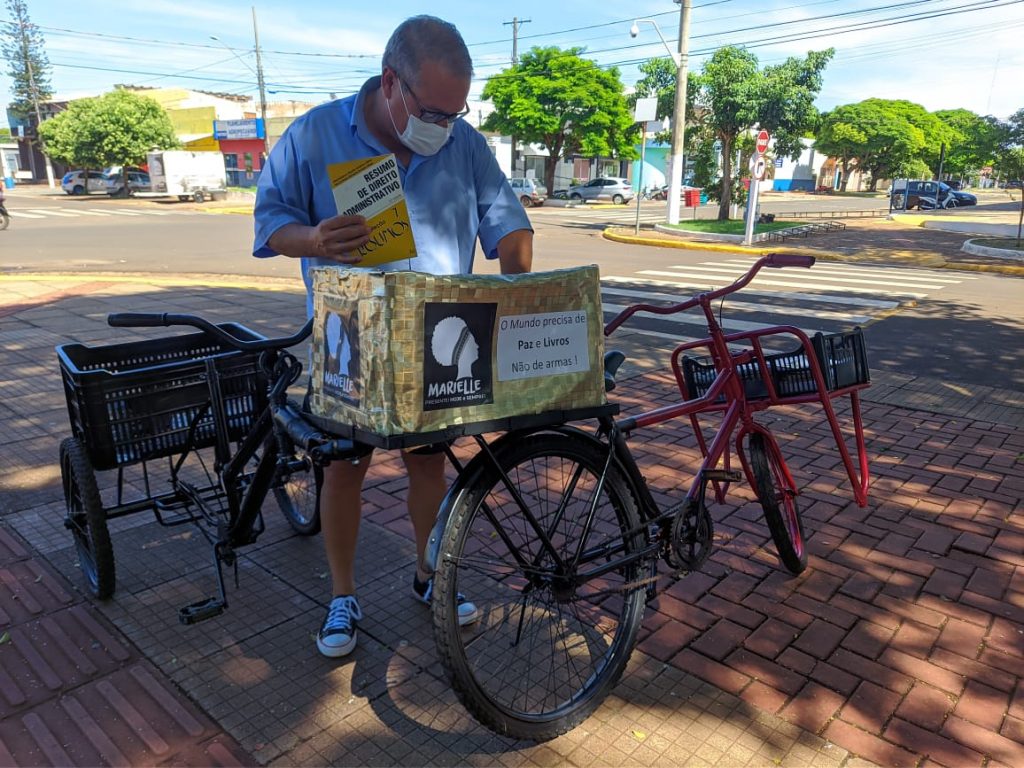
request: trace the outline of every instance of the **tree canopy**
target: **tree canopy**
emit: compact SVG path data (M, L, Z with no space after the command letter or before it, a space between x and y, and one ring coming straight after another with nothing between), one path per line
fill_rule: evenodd
M50 66L45 50L45 43L42 33L36 25L31 22L25 0L6 0L6 6L11 21L0 25L0 52L7 63L7 73L12 79L11 90L14 98L8 107L16 117L23 119L35 113L36 103L50 99L53 94L50 84Z
M179 146L171 122L163 108L155 100L124 90L116 90L99 97L72 101L67 109L41 125L40 133L52 157L71 166L85 168L96 168L112 165L136 165L144 163L149 150L173 148Z
M781 64L759 70L757 57L748 50L727 46L718 49L705 63L695 79L695 112L699 117L700 141L719 143L722 159L719 219L727 219L733 196L733 162L739 138L755 126L767 130L775 137L776 155L797 157L802 148L800 138L818 119L813 103L822 85L822 72L835 51L809 52L805 59L790 58Z
M601 156L631 159L635 156L633 119L625 98L619 72L616 68L601 69L594 62L581 58L581 48L535 47L522 56L519 63L490 79L483 90L482 98L493 102L495 109L484 122L482 128L516 136L518 140L543 145L550 152L545 162L545 184L552 190L557 161L577 153L590 157Z

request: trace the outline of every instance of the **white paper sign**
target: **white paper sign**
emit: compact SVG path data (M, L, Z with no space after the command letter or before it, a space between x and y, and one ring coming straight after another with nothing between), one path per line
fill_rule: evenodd
M589 351L587 341L588 317L585 311L571 311L550 313L506 316L500 318L496 351L498 380L505 381L586 371L590 368Z

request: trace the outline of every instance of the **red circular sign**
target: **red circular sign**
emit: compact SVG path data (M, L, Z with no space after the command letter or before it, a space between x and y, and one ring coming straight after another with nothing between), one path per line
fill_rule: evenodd
M757 136L756 145L756 151L759 153L763 153L767 150L770 136L766 130L761 130Z

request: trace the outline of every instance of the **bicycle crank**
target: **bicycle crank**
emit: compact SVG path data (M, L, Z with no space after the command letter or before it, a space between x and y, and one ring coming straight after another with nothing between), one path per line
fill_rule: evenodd
M673 519L669 540L664 548L663 557L672 568L680 570L696 570L703 564L710 554L713 535L713 522L705 504L701 501L690 499Z

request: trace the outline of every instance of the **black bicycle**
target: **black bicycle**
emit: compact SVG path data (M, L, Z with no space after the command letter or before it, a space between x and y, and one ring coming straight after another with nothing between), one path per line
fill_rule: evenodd
M237 549L255 542L265 528L261 507L271 494L292 528L303 536L319 532L318 492L323 465L289 437L288 425L299 418L299 407L287 397L287 390L300 376L301 364L286 349L304 341L311 333L312 321L292 337L270 340L234 323L217 325L193 316L166 314L111 314L107 321L114 327L194 326L198 333L99 347L68 343L57 348L73 435L60 445L60 463L66 507L65 527L71 531L89 591L98 598L107 599L115 592L116 570L108 520L143 511L152 511L160 525L196 524L213 546L220 594L180 609L180 620L189 624L222 613L227 606L223 568L237 568ZM104 506L96 471L117 470L112 502ZM167 486L156 490L153 465L160 460L167 460ZM351 450L351 442L340 440L322 450L340 458ZM132 488L142 487L142 495L132 495Z

